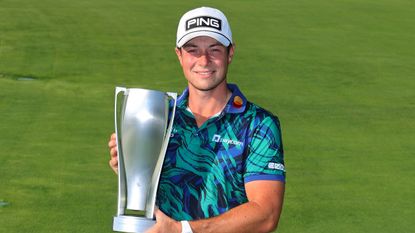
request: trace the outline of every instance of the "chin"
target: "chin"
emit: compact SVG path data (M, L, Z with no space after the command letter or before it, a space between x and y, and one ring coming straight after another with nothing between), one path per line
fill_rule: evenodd
M201 83L194 83L188 82L196 89L202 91L210 91L216 88L223 83L227 83L224 81L227 79L224 79L218 82Z

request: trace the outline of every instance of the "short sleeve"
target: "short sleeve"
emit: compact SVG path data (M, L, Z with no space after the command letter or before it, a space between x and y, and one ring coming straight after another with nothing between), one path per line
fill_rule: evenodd
M280 126L278 118L274 116L267 116L261 120L256 119L253 124L249 136L250 137L248 149L245 162L245 166L244 181L245 183L256 180L273 180L285 182L285 177L284 154L283 150Z

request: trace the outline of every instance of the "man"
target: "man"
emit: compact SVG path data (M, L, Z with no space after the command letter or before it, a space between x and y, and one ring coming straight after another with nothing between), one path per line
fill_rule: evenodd
M157 197L157 204L159 208L155 211L156 223L148 232L172 233L189 232L250 232L270 232L276 229L282 208L285 179L285 174L279 121L276 117L254 104L247 101L236 85L228 84L226 80L228 66L232 60L235 49L232 39L232 34L226 16L217 9L202 7L190 11L183 15L178 25L176 47L175 51L188 83L187 87L178 100L173 130L163 167ZM113 133L109 142L111 158L109 163L113 170L117 172L117 155L115 137Z

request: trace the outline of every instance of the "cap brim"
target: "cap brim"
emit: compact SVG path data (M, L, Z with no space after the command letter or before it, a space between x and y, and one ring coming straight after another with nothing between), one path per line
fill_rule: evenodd
M201 36L207 36L212 38L216 40L222 44L226 47L228 47L231 43L231 42L228 38L217 32L207 30L199 31L201 30L193 32L188 33L181 38L177 41L176 46L179 48L183 46L185 44L192 39Z

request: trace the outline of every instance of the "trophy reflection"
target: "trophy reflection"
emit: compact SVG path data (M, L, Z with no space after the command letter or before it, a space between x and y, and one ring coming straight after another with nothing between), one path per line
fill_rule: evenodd
M114 217L113 226L113 231L126 232L144 232L156 223L153 216L158 185L161 171L172 128L177 98L177 94L136 88L130 88L116 87L115 94L115 129L117 138L118 160L118 203L117 216ZM172 100L174 104L171 112L169 115L169 102Z

